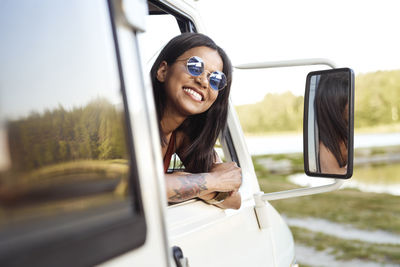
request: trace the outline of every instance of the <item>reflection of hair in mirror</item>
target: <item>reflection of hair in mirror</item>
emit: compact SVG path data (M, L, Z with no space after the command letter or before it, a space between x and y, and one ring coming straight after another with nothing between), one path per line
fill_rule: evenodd
M347 152L348 130L348 97L349 79L347 73L330 73L321 75L316 94L315 101L316 114L318 126L320 144L322 143L324 147L320 148L320 154L326 154L326 149L332 153L340 168L347 166ZM324 161L320 161L322 172L326 172L322 165Z
M170 66L175 62L177 58L190 49L198 47L208 47L218 52L223 62L223 67L222 71L226 76L227 80L227 84L225 88L219 92L216 100L208 110L200 114L190 116L181 124L177 130L183 132L191 140L187 140L189 144L179 155L184 164L186 171L193 172L209 172L215 160L215 153L213 148L220 132L224 130L226 125L228 106L228 100L230 91L232 72L232 66L230 61L225 52L208 37L202 34L192 33L184 33L170 40L162 50L154 63L150 73L153 86L153 92L156 104L158 120L160 121L163 117L165 109L167 97L164 88L164 84L157 79L157 71L162 61L165 61ZM159 126L162 145L166 145L166 140Z

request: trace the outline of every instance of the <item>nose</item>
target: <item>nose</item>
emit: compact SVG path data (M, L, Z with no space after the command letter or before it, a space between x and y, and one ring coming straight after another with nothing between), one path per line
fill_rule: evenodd
M204 89L207 89L209 86L208 75L206 71L205 71L199 75L200 76L195 77L195 81L201 85Z

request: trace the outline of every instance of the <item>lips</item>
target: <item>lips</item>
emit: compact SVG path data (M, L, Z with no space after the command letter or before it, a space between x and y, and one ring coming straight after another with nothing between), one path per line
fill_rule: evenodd
M184 87L183 90L191 96L197 101L203 101L204 97L201 92L199 92L196 90L192 88L188 87Z

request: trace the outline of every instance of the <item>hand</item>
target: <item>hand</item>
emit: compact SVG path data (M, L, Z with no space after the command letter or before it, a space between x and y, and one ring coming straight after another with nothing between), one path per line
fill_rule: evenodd
M203 195L199 196L198 198L207 202L208 201L214 199L218 192L214 192L216 191Z
M241 205L241 196L239 192L238 191L234 191L221 203L215 204L215 206L216 206L223 209L239 209ZM216 197L217 192L214 192L200 197L198 197L206 202Z
M237 191L242 183L242 177L241 170L235 162L229 162L227 163L218 163L214 164L210 172L211 177L210 178L210 187L214 190L212 191L224 192Z
M239 209L241 205L241 196L239 192L237 191L235 191L221 203L215 205L217 206L224 209Z

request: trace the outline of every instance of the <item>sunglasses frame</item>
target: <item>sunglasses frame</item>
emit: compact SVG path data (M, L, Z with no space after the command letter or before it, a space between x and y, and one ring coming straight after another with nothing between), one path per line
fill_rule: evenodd
M207 78L209 83L209 87L214 90L216 91L220 91L224 89L227 85L227 80L226 76L223 72L219 71L216 71L210 72L204 69L204 60L201 58L197 56L191 56L191 57L183 59L177 60L175 61L186 61L186 66L185 66L188 73L190 75L194 77L198 77L204 73L205 72L206 72L208 73ZM202 64L203 70L199 75L195 75L192 73L190 71L188 66L190 59L195 58L198 62ZM216 89L211 86L211 84L210 80L213 74L216 75L223 75L225 78L225 83L223 87L219 89ZM223 78L222 80L224 80Z

